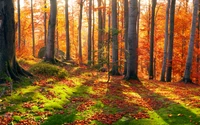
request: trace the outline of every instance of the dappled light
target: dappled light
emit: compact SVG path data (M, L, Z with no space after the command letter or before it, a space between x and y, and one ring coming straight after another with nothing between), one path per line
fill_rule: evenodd
M199 0L84 0L0 0L0 125L200 125L200 12Z

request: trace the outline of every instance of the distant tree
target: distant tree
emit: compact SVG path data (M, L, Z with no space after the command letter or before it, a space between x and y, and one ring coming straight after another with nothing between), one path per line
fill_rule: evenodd
M46 47L47 40L46 35L47 37L46 33L47 35L46 31L47 33L46 23L47 17L46 8L47 8L46 4L46 0L44 0L44 9L45 7L44 14L44 44Z
M103 0L98 0L98 8L99 6L98 13L98 64L101 68L102 66L103 62L102 64L103 52L103 21L102 17L103 19L101 6L102 4L101 5L102 1Z
M65 0L65 17L66 25L65 23L66 37L66 60L70 60L71 56L70 58L70 42L69 29L69 23L68 10L68 0Z
M33 12L33 0L31 0L31 14L32 28L32 36L33 50L33 55L35 58L35 36L34 33L35 35L34 30L34 25Z
M157 0L152 0L152 9L151 14L152 12L151 16L152 14L151 23L151 27L150 42L150 60L149 75L149 79L153 79L154 75L153 70L154 62L153 64L154 60L154 36L155 22L155 12L156 4Z
M96 0L93 0L92 4L93 2L93 10L92 15L93 19L92 28L93 26L92 33L92 62L94 66L95 63L95 47L94 43L95 39L95 10L94 12L95 6L94 1Z
M138 80L137 73L136 65L138 65L137 62L137 55L138 57L137 50L137 46L136 46L138 41L137 40L137 29L136 31L137 25L138 8L138 6L137 8L138 4L137 0L130 0L129 14L129 18L128 35L128 48L127 65L127 72L125 78L126 79L134 79Z
M162 65L161 80L161 81L165 81L165 76L166 68L167 54L168 40L168 29L169 15L170 1L171 0L168 0L166 11L165 27L165 37L164 48L164 52Z
M118 34L117 19L117 0L112 0L112 69L111 74L114 75L118 75L120 74L118 70Z
M91 64L92 59L91 61L91 53L92 55L91 51L91 46L92 48L91 44L92 46L91 42L92 38L91 39L92 27L92 0L89 0L89 12L88 25L88 65L92 65Z
M21 45L20 46L21 42L21 26L20 13L20 0L17 0L17 2L18 8L17 6L18 14L18 48L20 51L20 47Z
M18 62L16 61L15 48L15 30L14 11L14 7L13 0L1 0L0 3L0 79L5 79L6 75L7 77L11 77L14 80L19 80L19 76L22 75L24 76L31 75L31 74L27 72L19 66Z
M124 34L125 49L125 54L123 55L125 55L124 70L124 75L126 75L127 71L127 59L128 55L127 51L128 47L128 42L127 44L128 40L128 15L129 17L128 13L129 15L128 11L128 7L129 3L128 5L128 0L124 0L124 31L125 29Z
M172 68L172 63L173 51L174 35L174 24L175 8L176 0L171 0L170 9L170 27L169 42L168 49L167 64L167 73L166 80L167 82L171 82Z
M43 60L53 63L55 62L55 57L54 59L55 53L55 31L56 23L57 7L57 1L55 0L50 0L50 16L48 30L48 35L46 49L45 59Z
M78 42L79 50L78 48L79 54L79 64L83 63L82 62L82 34L81 36L82 28L82 17L83 5L85 0L80 0L79 3L80 8L78 9L80 9L79 14L79 18L78 33Z
M187 58L186 65L184 73L183 81L186 83L188 82L192 82L191 78L190 77L192 64L192 60L194 48L194 41L195 37L196 25L198 15L199 5L199 0L194 0L194 7L193 11L192 22L190 36L190 40L189 45Z

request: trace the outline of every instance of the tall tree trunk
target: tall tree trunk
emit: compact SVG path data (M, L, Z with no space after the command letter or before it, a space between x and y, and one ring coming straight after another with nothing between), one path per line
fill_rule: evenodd
M175 8L176 0L171 0L170 11L170 29L169 40L168 53L167 68L167 73L166 80L167 82L171 82L172 69L172 65L173 49L174 33L174 22Z
M31 0L31 14L32 28L32 36L33 50L33 55L35 58L35 42L34 29L34 25L33 12L33 0Z
M21 27L20 14L20 0L17 0L18 10L18 50L20 50L21 42Z
M195 0L194 3L194 7L193 11L192 22L190 36L190 40L189 44L188 53L186 64L185 70L184 73L183 81L186 83L188 82L192 82L192 81L190 77L192 64L192 60L194 47L195 31L196 31L196 23L198 15L199 1L200 0Z
M168 40L168 29L169 15L170 1L171 0L168 0L166 11L165 27L165 37L164 48L164 52L162 66L161 79L159 80L164 81L165 81L166 66L167 58L167 54Z
M14 12L14 8L13 1L11 0L1 0L0 3L0 79L4 79L5 81L5 76L10 77L15 80L19 80L19 77L17 76L24 75L26 76L29 75L31 76L31 74L22 69L19 65L16 60L15 51L15 31Z
M66 37L66 60L70 60L71 56L70 58L70 42L69 29L69 22L68 9L68 0L65 0L65 17L66 25L65 23Z
M127 44L128 40L128 14L129 16L128 7L128 0L124 0L124 31L125 29L124 34L125 49L125 56L124 71L124 75L126 75L127 71L127 62L128 52L127 54L128 50L127 51L128 47L128 42Z
M134 79L138 80L137 73L136 65L138 65L137 62L137 55L138 57L137 50L137 46L135 45L139 44L137 42L137 21L138 11L138 7L137 7L138 5L137 0L132 0L130 1L129 14L129 19L128 36L128 55L129 53L127 60L127 72L125 78L128 79Z
M101 68L103 65L102 61L103 55L103 38L102 40L103 32L103 26L102 17L102 13L101 6L102 0L98 0L98 8L99 6L98 13L98 64Z
M117 0L112 0L112 73L110 74L115 75L119 75L118 66L118 34L117 19Z
M198 35L197 40L196 47L199 52L200 48L200 13L198 13ZM198 74L196 81L196 83L199 83L199 75L200 77L199 72L199 66L200 60L200 56L197 52L197 58L196 56L197 60L196 58L197 67L196 74ZM200 10L200 4L199 6L199 12Z
M44 44L46 47L47 40L46 36L47 37L46 33L47 35L46 31L47 33L46 23L47 17L46 8L47 8L46 4L46 0L44 0L44 9L45 7L44 14Z
M91 36L92 24L91 26L92 20L92 0L89 0L89 12L88 25L88 65L91 65L91 60L92 62L91 57Z
M137 22L136 26L137 25L136 29L137 33L137 43L136 48L138 54L138 46L139 40L139 36L140 28L139 30L140 20L140 10L141 0L138 0L138 11ZM138 55L137 57L136 61L137 59L137 64L138 64ZM134 68L138 69L138 65L135 65L137 66ZM136 74L138 74L138 70L136 70Z
M80 10L79 19L78 32L78 40L79 50L78 48L79 54L79 64L83 63L82 62L82 38L81 34L82 30L82 18L83 4L84 3L83 0L81 0L80 5Z
M95 42L94 36L95 34L95 13L94 9L95 7L94 0L93 1L93 13L92 11L93 18L93 22L92 26L93 24L92 35L92 60L93 66L95 63L95 44L94 46Z
M50 10L50 16L48 29L48 33L47 44L46 48L45 61L52 62L50 63L55 63L55 57L54 59L55 53L55 32L56 22L57 6L57 1L55 0L50 0L50 5L51 3Z
M111 81L110 80L110 71L109 73L110 67L110 49L111 35L111 15L112 14L108 13L108 33L107 46L107 60L108 64L107 62L108 74L108 78L107 82ZM109 0L109 5L111 5L111 3ZM110 7L109 10L110 12Z
M154 65L154 35L155 21L155 13L156 3L157 1L156 0L152 0L152 11L150 12L152 12L151 27L150 42L150 60L149 75L149 79L153 79L154 77L153 67Z

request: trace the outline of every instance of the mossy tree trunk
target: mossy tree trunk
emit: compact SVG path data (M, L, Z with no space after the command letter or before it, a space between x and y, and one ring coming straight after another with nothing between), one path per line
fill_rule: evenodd
M16 60L15 51L15 31L14 12L14 8L13 1L11 0L1 0L0 3L0 79L5 79L6 75L8 77L10 77L14 80L19 80L19 76L24 75L22 76L26 76L31 75L31 74L27 72L19 66L19 65Z

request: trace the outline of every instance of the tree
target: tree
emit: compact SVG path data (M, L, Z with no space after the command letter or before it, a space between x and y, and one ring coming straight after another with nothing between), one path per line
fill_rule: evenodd
M94 12L95 6L94 1L96 0L93 0L92 4L93 2L93 13L92 14L93 20L92 27L93 25L92 34L92 60L93 66L95 63L95 47L94 42L95 44L95 37L94 39L95 33L95 10Z
M66 37L66 60L70 60L70 43L69 30L69 23L68 10L68 0L65 0L65 17L66 25L65 23Z
M170 29L169 40L168 55L167 60L168 58L167 63L167 73L166 80L167 82L171 82L172 66L173 49L174 35L174 22L175 8L176 0L172 0L170 6Z
M82 27L82 14L83 8L84 0L80 0L79 7L80 5L79 19L78 32L78 42L79 50L78 48L79 54L79 64L83 63L82 62L82 39L81 35Z
M21 44L20 46L21 43L21 27L20 14L20 0L17 0L18 10L18 47L19 51L20 49Z
M134 79L138 80L137 73L136 65L138 65L137 62L137 55L138 57L137 50L137 29L136 31L137 25L138 8L137 6L138 6L137 0L132 0L130 1L129 14L129 19L128 36L128 49L127 66L127 72L125 78L128 79Z
M127 42L128 38L128 0L124 0L124 31L125 29L124 34L125 49L125 55L124 70L124 75L126 75L127 71L127 59L128 55L127 51L128 47L128 42L127 44L128 40Z
M98 64L99 66L103 66L102 63L103 65L102 61L103 55L103 23L102 19L103 21L101 6L102 0L98 0L98 9L99 7L98 12Z
M114 75L118 75L120 74L118 70L118 34L117 19L117 0L112 0L112 69L111 74Z
M183 80L185 83L189 82L193 82L192 81L190 78L191 69L192 65L192 61L194 46L195 33L196 29L196 24L198 15L199 1L200 0L194 0L194 6L192 20L191 30L190 35L190 39L188 51L187 59L185 68Z
M50 5L51 3L50 8L51 8L50 12L50 16L48 28L48 35L46 48L45 59L43 60L53 63L55 62L54 54L55 56L55 44L54 46L55 40L55 29L56 23L57 7L57 1L55 0L50 0Z
M161 81L165 81L165 76L166 68L167 54L168 40L168 28L169 14L170 0L168 0L166 11L165 27L165 37L164 48L164 52L162 65L161 80Z
M0 77L1 79L5 79L5 76L10 77L15 80L19 80L19 76L22 75L27 76L27 75L31 76L31 74L27 72L19 66L18 62L16 61L15 50L15 31L14 12L14 8L13 1L11 0L1 0L0 3Z
M91 50L91 42L92 38L91 40L91 35L92 23L91 25L92 21L92 0L89 0L89 12L88 25L88 64L91 65L91 60L92 62L91 57L91 53L92 55Z
M33 55L35 58L35 42L34 29L34 25L33 12L33 0L31 0L31 14L32 28L32 36L33 50Z
M47 32L46 27L46 20L47 18L46 7L47 9L46 4L46 0L44 0L44 9L45 7L44 14L44 45L46 46L47 39L46 36L46 30Z
M153 79L154 75L153 70L154 62L153 64L154 60L154 36L155 22L155 12L156 4L157 0L152 0L152 12L151 10L152 14L151 23L151 27L150 42L150 60L149 75L149 79Z

